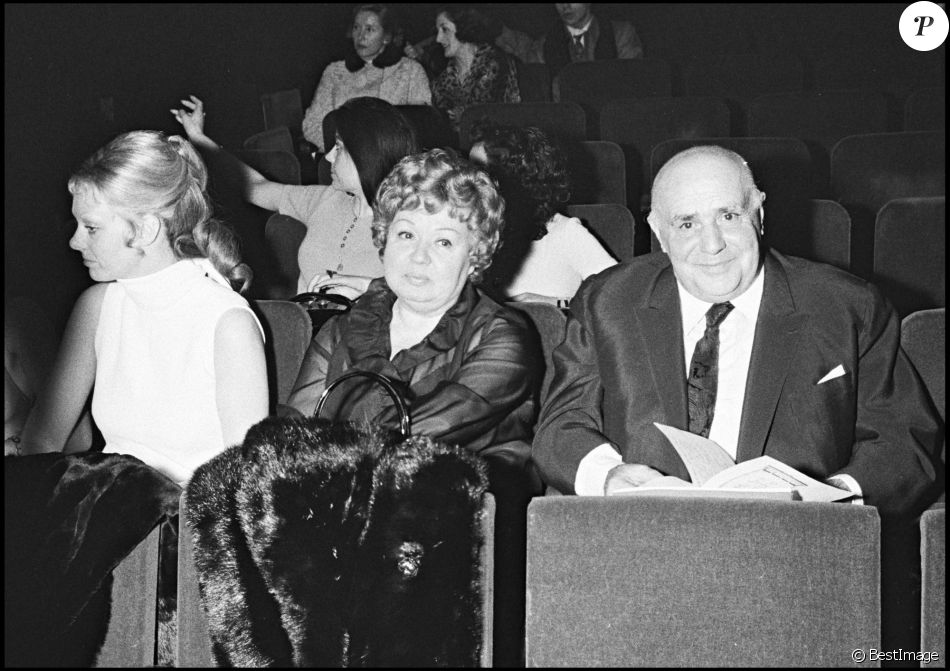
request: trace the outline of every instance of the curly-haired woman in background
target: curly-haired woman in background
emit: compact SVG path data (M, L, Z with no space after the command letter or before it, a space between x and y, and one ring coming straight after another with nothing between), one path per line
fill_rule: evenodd
M518 301L542 301L556 304L571 299L585 278L615 264L615 260L578 219L565 216L558 211L570 197L569 178L566 159L560 148L540 129L479 123L473 131L470 159L486 166L490 174L497 179L508 206L503 242L486 277L486 288L501 296Z
M463 6L447 6L439 10L436 18L437 42L443 47L448 63L446 67L432 82L433 105L447 115L457 133L462 112L466 106L479 103L508 102L521 102L515 63L512 58L493 44L502 26L491 21L477 9Z

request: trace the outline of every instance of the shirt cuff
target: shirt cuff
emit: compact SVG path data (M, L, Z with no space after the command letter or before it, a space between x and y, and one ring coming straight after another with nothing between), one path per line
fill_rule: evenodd
M856 496L848 502L855 505L864 505L863 492L859 484L852 476L842 473L840 473L827 479L830 481L835 481L843 485Z
M576 494L584 496L603 496L606 479L608 474L611 469L622 463L622 458L610 443L604 443L595 448L582 459L578 467L574 485Z

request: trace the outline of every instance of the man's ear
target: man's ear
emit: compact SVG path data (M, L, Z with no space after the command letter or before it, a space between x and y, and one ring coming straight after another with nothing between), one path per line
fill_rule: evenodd
M764 234L764 209L763 205L767 195L763 192L759 191L759 204L758 208L759 216L759 229L760 235Z
M661 233L662 223L658 214L652 209L647 216L647 221L656 237L660 243L663 252L667 252L665 234L669 231L663 230L662 235Z

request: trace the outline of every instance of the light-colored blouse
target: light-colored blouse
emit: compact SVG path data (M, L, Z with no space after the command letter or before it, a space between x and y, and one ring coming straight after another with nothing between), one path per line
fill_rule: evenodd
M577 218L570 218L556 213L547 224L547 235L533 242L518 272L506 290L506 294L513 297L523 293L531 293L559 298L572 298L583 280L588 277L616 264L615 260Z
M306 139L316 145L321 152L325 152L323 133L324 117L350 99L363 96L380 98L394 105L431 105L431 95L429 82L424 69L419 63L403 56L398 62L391 66L383 68L368 64L355 72L348 71L343 60L332 62L326 67L319 83L312 102L303 119L303 134Z
M316 276L330 270L340 274L365 276L374 278L384 274L378 248L373 244L371 226L373 217L372 209L356 196L342 190L334 183L329 186L317 185L297 186L284 184L278 205L278 213L290 216L304 223L307 231L298 251L299 271L297 293L307 292L310 281Z
M226 448L218 411L214 354L215 332L220 318L232 309L251 311L244 297L210 277L206 260L183 260L148 276L111 282L106 289L95 335L96 374L91 413L105 440L104 452L131 454L179 483L185 483L197 467Z

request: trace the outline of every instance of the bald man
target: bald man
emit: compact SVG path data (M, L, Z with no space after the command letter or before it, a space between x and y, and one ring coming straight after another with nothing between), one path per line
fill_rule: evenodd
M689 479L684 464L653 422L706 434L739 462L766 454L856 495L852 500L876 506L884 513L907 513L927 503L936 481L938 425L920 381L899 347L899 316L872 285L841 270L761 248L765 199L742 157L719 146L692 147L670 159L655 178L649 222L664 252L643 256L589 278L572 300L566 338L553 354L554 378L542 408L532 454L546 481L561 492L597 496L639 485L662 474ZM707 314L718 312L718 363L714 401L699 429L690 415L687 371L699 342L707 338Z

